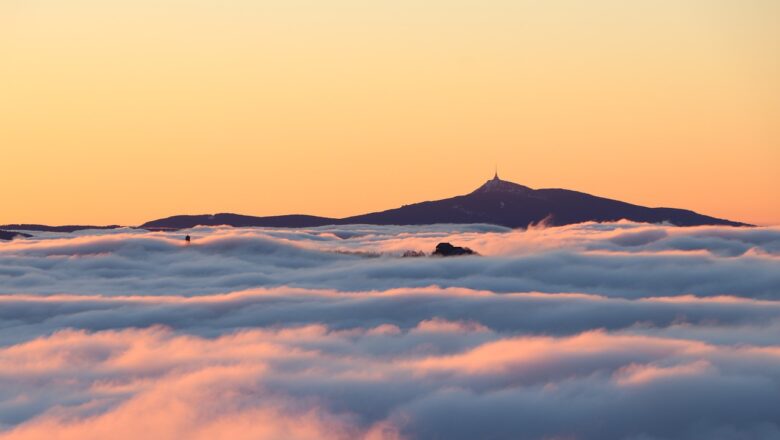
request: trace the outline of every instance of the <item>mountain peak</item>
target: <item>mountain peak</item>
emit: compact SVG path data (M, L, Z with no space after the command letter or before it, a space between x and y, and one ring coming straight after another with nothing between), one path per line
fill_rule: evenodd
M501 179L496 171L493 177L471 193L446 199L421 202L379 212L375 212L343 218L329 218L300 215L256 217L231 214L174 216L145 223L142 227L148 229L175 229L188 228L200 225L227 225L241 227L259 226L266 227L314 227L326 225L362 224L385 225L426 225L444 223L466 224L471 223L488 223L513 228L525 228L543 221L548 225L559 226L584 222L612 222L624 219L636 222L655 223L666 222L680 226L711 225L746 226L741 223L711 217L684 210L665 208L651 208L563 189L534 189Z
M531 188L518 184L500 179L497 172L496 172L493 178L487 181L481 186L471 193L473 194L492 193L499 192L511 192L516 193L533 191Z

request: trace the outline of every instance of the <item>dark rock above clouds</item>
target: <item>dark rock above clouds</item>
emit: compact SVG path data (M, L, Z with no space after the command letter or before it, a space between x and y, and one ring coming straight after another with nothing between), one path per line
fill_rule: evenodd
M455 256L472 255L476 254L471 248L465 247L455 246L447 242L437 244L436 248L432 255L446 257L451 256Z
M245 227L250 226L277 227L314 227L328 225L355 224L393 225L424 225L440 223L484 223L516 228L523 228L540 223L556 226L592 221L609 222L623 219L646 223L668 223L679 226L714 225L749 226L743 223L706 216L689 210L668 208L651 208L564 189L534 189L514 183L502 180L496 176L471 193L446 199L405 205L399 208L338 219L304 215L257 217L225 213L213 215L181 215L150 221L140 227L148 229L182 229L200 225L209 226L225 225Z

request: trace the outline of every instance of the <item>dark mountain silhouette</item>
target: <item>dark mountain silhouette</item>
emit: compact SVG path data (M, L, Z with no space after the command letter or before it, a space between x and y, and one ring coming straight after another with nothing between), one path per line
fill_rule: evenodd
M0 230L0 240L11 240L16 237L31 237L31 235L13 231Z
M200 225L209 226L227 225L237 227L312 227L335 224L340 221L336 219L306 215L289 215L258 217L227 213L221 213L212 215L179 215L152 221L142 224L141 228L152 230L183 229Z
M102 226L74 225L52 226L37 224L10 224L6 225L0 225L0 229L15 231L30 231L53 232L73 232L88 229L114 229L119 228L122 226L114 225Z
M471 193L442 200L421 202L393 209L339 219L302 215L256 217L225 213L213 215L182 215L147 222L140 227L148 229L180 229L203 225L255 226L278 227L310 227L345 224L406 225L422 225L440 223L486 223L515 228L523 228L543 222L551 227L590 221L607 222L625 219L636 222L655 223L665 222L679 226L714 225L745 226L749 225L699 214L688 210L668 208L650 208L564 189L535 189L499 179L497 175Z

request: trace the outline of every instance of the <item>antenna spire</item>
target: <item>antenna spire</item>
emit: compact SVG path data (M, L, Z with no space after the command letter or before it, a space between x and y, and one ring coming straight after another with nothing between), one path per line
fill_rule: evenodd
M495 168L494 180L500 180L498 174L497 169L497 165L496 163Z

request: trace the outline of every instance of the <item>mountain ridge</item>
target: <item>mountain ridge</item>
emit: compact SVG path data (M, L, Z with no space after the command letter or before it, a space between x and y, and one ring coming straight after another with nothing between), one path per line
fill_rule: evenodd
M486 223L515 228L524 228L541 222L553 226L557 226L588 221L606 222L624 219L646 223L669 223L679 226L713 225L752 226L748 224L704 215L690 210L664 207L652 208L597 196L582 192L558 188L535 189L499 178L498 174L468 194L437 200L420 202L386 210L340 218L334 218L300 214L259 217L228 213L200 215L178 215L150 221L139 226L146 229L183 229L200 225L213 226L315 227L329 225L360 224L393 225L420 225L440 223Z
M121 228L123 226L117 225L106 225L102 226L90 225L60 225L56 226L39 224L8 224L4 225L0 225L0 229L11 231L26 231L49 232L63 232L67 233L89 229L97 229L104 230Z

